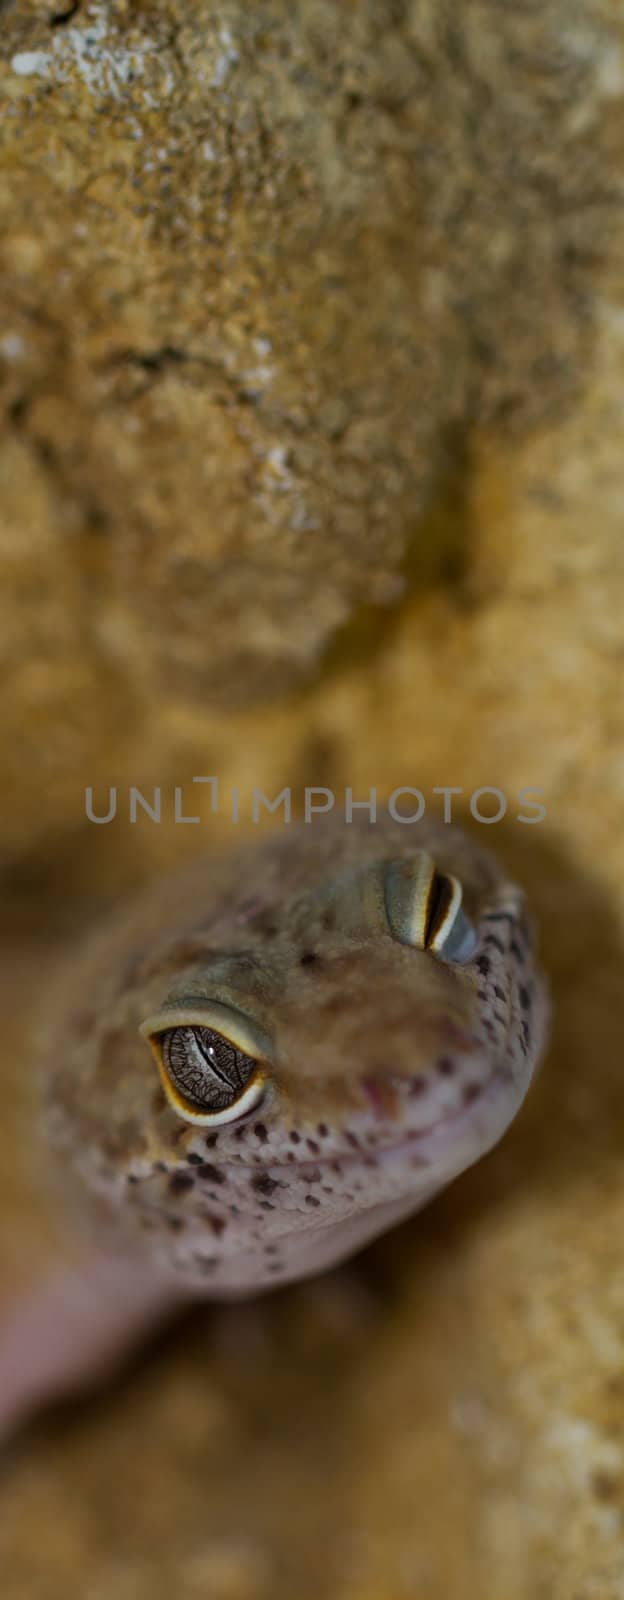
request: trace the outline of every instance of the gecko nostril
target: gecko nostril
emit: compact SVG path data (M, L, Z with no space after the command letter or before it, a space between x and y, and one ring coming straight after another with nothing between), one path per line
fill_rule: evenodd
M303 952L300 958L299 964L303 967L309 967L321 964L320 963L321 959L317 952L308 950Z
M362 1080L362 1088L367 1099L371 1106L375 1116L380 1117L383 1115L384 1105L384 1096L379 1081L374 1077L368 1076Z

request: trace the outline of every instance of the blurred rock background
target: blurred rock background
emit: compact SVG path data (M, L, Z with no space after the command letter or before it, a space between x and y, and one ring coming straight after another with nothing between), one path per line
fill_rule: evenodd
M0 1486L0 1568L9 1600L81 1592L92 1600L207 1595L216 1600L413 1600L620 1600L624 1593L624 1123L622 985L624 739L622 481L624 59L621 10L606 0L519 1L379 0L280 2L18 3L0 6L0 389L0 559L2 962L5 1032L0 1241L7 1282L28 1272L47 1246L30 1176L28 1029L49 967L114 897L196 849L232 843L228 795L241 788L241 831L251 830L249 795L312 784L354 790L497 785L510 797L510 818L491 839L526 884L540 919L556 1008L550 1057L521 1117L502 1147L440 1202L339 1274L245 1308L201 1312L98 1402L33 1430L10 1454ZM224 808L199 827L174 825L172 791L198 774L219 774ZM163 789L163 823L128 822L128 785ZM543 788L549 817L537 828L515 825L515 795L527 785ZM110 783L119 789L119 819L99 829L84 820L85 784L103 809Z

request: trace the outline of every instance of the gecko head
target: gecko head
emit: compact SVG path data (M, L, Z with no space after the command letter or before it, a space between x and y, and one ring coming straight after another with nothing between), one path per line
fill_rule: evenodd
M107 1123L107 1151L119 1203L162 1262L191 1286L213 1295L249 1293L327 1267L418 1207L495 1143L519 1108L542 1044L544 1003L540 980L533 971L531 941L520 892L505 882L489 856L472 848L458 857L456 830L446 830L434 855L401 842L398 852L379 857L371 840L366 860L303 874L296 890L244 900L227 920L228 944L216 939L216 925L190 960L188 932L125 1001L113 1052L105 1038L90 1081L89 1115ZM116 1062L122 1092L111 1095Z

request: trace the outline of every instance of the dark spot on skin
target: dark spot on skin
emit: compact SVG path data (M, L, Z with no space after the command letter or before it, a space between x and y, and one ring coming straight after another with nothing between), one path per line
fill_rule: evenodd
M244 1141L247 1132L247 1128L241 1125L235 1132L234 1136L237 1141L241 1143Z
M300 1135L296 1131L292 1131L289 1136L292 1143L296 1144L300 1143Z
M483 1025L490 1038L495 1037L495 1028L493 1024L489 1018L486 1018Z
M196 1165L202 1165L202 1157L195 1152L191 1152L187 1155L186 1159L189 1164Z
M212 1214L207 1214L203 1214L204 1219L208 1224L216 1237L220 1237L224 1231L226 1226L224 1219Z
M292 1151L288 1151L286 1157L287 1161L293 1163L296 1159L294 1154Z
M154 1165L154 1172L164 1173L168 1170L165 1162L161 1161L157 1161Z
M451 1057L441 1057L437 1063L437 1070L440 1075L444 1077L451 1077L455 1071L455 1064Z
M166 1219L167 1225L172 1232L178 1232L182 1231L184 1224L183 1219L170 1215Z
M275 1210L275 1206L271 1202L266 1200L261 1200L260 1205L261 1209L265 1211L271 1211Z
M223 1173L211 1163L202 1163L197 1174L202 1180L207 1180L219 1184L223 1184L227 1181Z
M194 1177L186 1173L174 1173L170 1179L168 1187L171 1194L180 1194L194 1188Z
M320 1152L320 1148L318 1144L312 1138L307 1138L306 1141L307 1148L313 1153L311 1154L318 1155Z
M273 1256L278 1254L278 1247L274 1244L266 1244L264 1247L264 1253L269 1256Z
M129 1184L135 1185L139 1183L139 1179L138 1175L131 1173L127 1174L127 1180Z
M524 985L520 985L518 991L519 1000L521 1007L525 1010L530 1010L531 1004L531 997L529 991Z
M594 1493L597 1498L603 1501L612 1501L617 1499L619 1487L617 1479L611 1476L602 1469L598 1469L592 1475L591 1482Z
M359 1141L354 1134L348 1131L345 1134L345 1139L348 1144L353 1148L357 1150L361 1149Z
M495 948L500 954L504 956L505 952L504 944L493 934L486 934L485 942Z
M329 1195L333 1194L334 1190L332 1186L326 1185L322 1185L322 1192Z
M220 1259L219 1257L207 1257L197 1256L196 1259L201 1271L207 1273L213 1272L218 1267Z
M317 1197L307 1194L305 1198L305 1203L310 1206L315 1207L319 1207L321 1203Z
M300 966L305 967L311 967L320 964L320 958L316 952L310 951L305 951L300 957Z
M266 1143L268 1140L268 1133L266 1127L262 1122L259 1122L254 1125L254 1131L261 1143Z
M501 1000L505 1000L506 997L505 990L498 985L494 985L494 994L497 999Z
M271 1274L279 1274L284 1270L282 1265L278 1262L272 1262L268 1264L267 1269Z
M467 1083L462 1090L462 1100L465 1105L469 1105L477 1099L481 1092L481 1085L477 1083Z
M524 959L524 952L520 947L516 939L512 939L510 946L511 953L519 963L523 963Z
M320 1137L323 1138L327 1137L329 1132L327 1125L323 1123L319 1123L317 1129L317 1131Z
M490 961L488 956L484 952L477 958L476 965L481 973L485 976L489 973L490 967Z
M267 1197L271 1196L279 1186L278 1181L274 1180L266 1173L254 1174L250 1181L250 1185L253 1190Z
M330 907L323 913L322 924L323 928L327 931L334 931L336 924L336 913L335 909Z
M426 1088L426 1080L421 1076L417 1075L411 1080L409 1090L410 1096L416 1097L422 1094Z
M218 1140L218 1133L212 1133L207 1135L205 1139L205 1144L208 1149L214 1149L217 1144Z
M478 999L483 1002L487 1002L488 998L487 992L482 989L478 989Z

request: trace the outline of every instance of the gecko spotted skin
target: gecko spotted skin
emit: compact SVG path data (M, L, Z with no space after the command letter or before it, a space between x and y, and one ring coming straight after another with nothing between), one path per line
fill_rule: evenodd
M543 1046L546 1014L545 986L534 965L533 940L522 893L473 839L445 824L352 823L330 818L287 828L226 857L201 859L123 909L69 964L60 997L45 1019L43 1056L44 1128L50 1155L50 1196L66 1209L68 1230L75 1236L75 1263L44 1283L0 1324L0 1427L8 1428L42 1401L95 1376L153 1321L189 1299L251 1295L328 1268L422 1205L500 1139L522 1102ZM420 911L420 879L428 861L435 868Z

